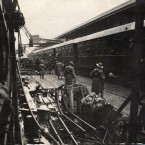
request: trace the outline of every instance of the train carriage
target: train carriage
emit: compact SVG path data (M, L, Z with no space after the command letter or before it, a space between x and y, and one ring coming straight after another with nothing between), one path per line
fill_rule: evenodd
M85 75L89 75L89 72L94 68L96 63L99 62L103 62L106 74L107 76L110 73L114 74L114 76L124 76L127 74L130 67L131 53L132 48L131 47L134 34L135 24L135 22L134 22L119 26L109 29L102 31L89 35L72 40L59 44L40 50L35 51L33 52L35 56L39 57L39 59L48 60L49 56L53 56L55 58L59 61L61 61L65 64L72 60L73 60L76 68L79 72L83 72Z
M72 40L59 44L34 52L35 55L41 59L45 60L49 60L48 59L50 55L54 58L66 64L70 61L73 60L77 71L82 73L83 74L88 76L90 72L95 66L96 62L102 62L104 65L106 76L106 77L110 75L111 73L115 77L122 78L122 77L126 79L127 75L129 74L128 71L130 70L132 47L133 40L135 27L135 22L131 22L131 23L126 24L112 28L89 35Z
M57 53L56 58L57 59L65 64L66 64L70 61L73 60L75 64L76 62L77 64L77 58L78 56L76 44L72 43L71 45L71 43L66 45L59 47L61 48L56 48L56 55Z
M107 75L110 72L115 73L113 74L119 75L123 73L127 72L129 65L130 55L130 41L133 37L134 30L135 26L135 23L130 23L124 25L106 30L90 35L80 38L79 38L76 40L78 48L78 62L80 70L85 70L89 72L95 65L96 62L103 62L106 72Z
M126 79L129 72L132 64L131 59L132 61L132 51L134 42L135 22L135 8L136 4L135 0L130 1L125 3L109 11L104 13L85 23L59 36L58 38L63 38L68 41L40 50L44 55L41 54L37 54L37 58L41 55L41 59L47 59L49 55L47 51L52 49L52 55L58 60L64 63L68 63L70 60L74 60L75 69L79 72L89 76L90 71L95 67L96 62L102 62L104 65L106 76L110 76L111 73L115 77L122 77ZM144 53L144 47L142 50L142 59L143 61L145 56ZM36 56L36 51L34 53Z

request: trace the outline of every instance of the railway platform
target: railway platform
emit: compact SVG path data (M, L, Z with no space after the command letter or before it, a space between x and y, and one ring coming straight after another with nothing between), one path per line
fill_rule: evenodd
M105 82L104 91L104 97L107 101L117 109L118 109L125 100L130 94L130 90L121 86L118 85ZM56 88L61 85L64 84L64 77L62 80L58 80L57 76L55 75L45 74L44 79L40 78L40 76L38 75L32 75L33 78L45 87L48 88ZM87 86L87 87L90 92L91 88L91 84L92 80L89 78L78 75L77 76L77 83L80 83L86 86ZM126 106L123 111L124 116L127 116L125 115L129 114L129 110L130 104Z

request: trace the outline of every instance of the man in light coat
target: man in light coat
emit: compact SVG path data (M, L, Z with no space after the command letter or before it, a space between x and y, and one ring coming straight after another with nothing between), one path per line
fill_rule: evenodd
M55 66L56 71L58 78L58 79L62 79L63 73L63 68L64 66L62 62L57 62Z

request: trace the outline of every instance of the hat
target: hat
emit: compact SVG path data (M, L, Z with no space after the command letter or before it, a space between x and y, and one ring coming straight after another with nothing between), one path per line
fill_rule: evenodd
M69 64L74 65L73 61L70 61Z
M101 69L103 69L103 65L100 61L99 63L96 63L96 66Z

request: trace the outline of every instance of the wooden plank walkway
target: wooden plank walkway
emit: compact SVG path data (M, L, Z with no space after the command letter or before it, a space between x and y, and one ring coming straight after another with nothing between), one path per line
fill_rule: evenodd
M104 98L107 100L116 108L120 107L120 106L130 94L130 91L127 89L123 87L120 87L120 86L108 83L105 83L104 92ZM40 78L40 76L36 75L31 76L37 81L41 83L44 87L49 88L56 88L61 85L64 84L64 77L63 80L58 80L57 76L56 75L52 75L46 74L44 77L44 79ZM92 80L89 78L84 77L80 76L77 76L77 83L80 83L86 86L89 90L90 92ZM129 104L124 108L123 113L128 114L129 114L130 106L130 104Z

